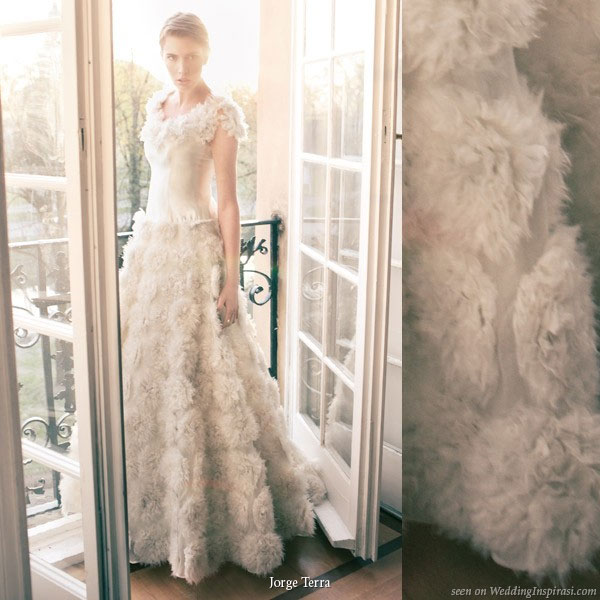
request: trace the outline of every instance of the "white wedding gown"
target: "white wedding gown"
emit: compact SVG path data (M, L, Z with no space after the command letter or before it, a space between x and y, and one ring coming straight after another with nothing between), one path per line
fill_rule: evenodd
M122 364L130 557L146 565L170 561L173 575L194 583L215 572L224 561L231 561L258 575L268 574L283 560L283 540L296 535L311 535L314 531L313 505L322 502L326 493L314 464L307 462L287 436L277 381L270 376L263 353L257 341L254 322L248 314L246 295L239 288L239 320L223 329L215 308L225 275L224 248L210 186L214 170L210 144L219 124L231 135L244 140L247 126L240 108L230 97L212 96L186 114L163 120L162 103L170 90L166 88L155 93L147 103L147 118L140 135L152 171L147 207L134 215L133 234L124 248L120 282Z

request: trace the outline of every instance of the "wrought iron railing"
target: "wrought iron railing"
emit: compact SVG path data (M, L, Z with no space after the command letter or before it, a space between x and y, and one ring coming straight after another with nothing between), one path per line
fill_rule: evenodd
M281 216L276 215L272 219L258 220L246 220L241 222L242 234L240 253L240 285L247 293L251 305L262 306L270 303L270 361L269 372L273 378L277 379L277 336L278 328L277 315L279 236L282 222ZM270 269L268 273L253 268L253 258L255 254L267 255L270 250ZM269 243L264 237L258 238L256 234L256 227L269 226ZM123 243L128 239L132 231L118 233L119 240ZM256 276L263 280L263 284L252 282ZM251 272L252 284L247 288L247 281ZM264 297L258 297L264 293Z
M63 452L67 449L75 420L76 406L73 372L72 344L55 338L52 350L50 338L17 326L15 330L15 344L22 349L33 348L41 340L41 357L44 376L43 389L45 414L28 415L22 422L21 430L23 438L41 442L44 446ZM13 306L15 310L67 323L71 322L68 264L66 250L68 238L9 243L12 267L11 276L13 291L19 291L28 306ZM271 219L243 221L240 254L240 284L247 294L249 311L253 313L254 307L269 305L270 363L269 371L272 377L277 378L278 321L277 316L279 238L282 220L278 215ZM54 500L27 509L30 515L60 507L59 472L51 471ZM46 478L42 477L26 485L26 501L30 504L30 494L45 495ZM255 266L254 256L270 254L268 272L262 271ZM132 232L119 232L120 251ZM257 233L262 227L268 227L268 240ZM58 402L65 404L57 412ZM38 273L29 273L34 268ZM25 464L32 463L27 458Z

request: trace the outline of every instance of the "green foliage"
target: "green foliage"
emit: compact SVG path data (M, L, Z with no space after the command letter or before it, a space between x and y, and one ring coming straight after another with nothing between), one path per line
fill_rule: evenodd
M35 39L35 55L26 63L15 61L3 63L0 72L0 87L2 91L2 104L4 159L5 173L34 175L65 176L62 73L62 52L59 32L48 32ZM66 205L64 193L48 190L8 187L7 192L9 215L9 241L22 241L28 239L59 237L66 233ZM10 38L4 41L3 50L11 51Z
M237 168L237 193L240 206L241 220L255 218L257 165L256 161L257 139L257 118L256 91L250 87L241 85L236 87L229 87L227 91L240 106L246 118L248 125L248 139L239 145Z
M25 64L17 61L13 64L2 65L0 83L2 94L3 130L5 171L9 173L18 173L55 176L65 176L64 155L62 61L60 36L59 32L48 32L40 39L36 40L39 44L34 58Z
M145 118L145 104L151 94L162 87L161 82L144 69L132 61L128 62L116 60L114 65L115 127L117 198L118 228L122 231L131 229L133 213L146 204L150 174L150 168L144 156L143 145L138 137Z

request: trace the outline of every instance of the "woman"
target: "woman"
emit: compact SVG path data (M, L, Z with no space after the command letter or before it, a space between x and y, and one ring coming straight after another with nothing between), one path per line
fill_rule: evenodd
M140 136L152 171L147 207L134 215L133 234L124 250L120 282L122 352L128 508L131 559L150 565L169 560L173 574L194 584L213 572L225 561L235 562L252 573L265 575L279 565L283 558L282 540L297 535L311 535L314 529L313 504L321 502L325 494L323 483L286 435L277 382L270 377L239 282L240 221L236 193L236 155L239 140L245 139L247 126L240 108L231 98L213 94L201 75L209 53L208 33L197 15L179 12L167 20L160 34L161 54L175 88L157 91L147 103L147 118ZM212 172L217 176L218 208L210 192Z

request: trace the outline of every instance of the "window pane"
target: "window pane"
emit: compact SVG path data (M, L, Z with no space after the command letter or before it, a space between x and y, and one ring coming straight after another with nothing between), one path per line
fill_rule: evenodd
M360 214L361 202L361 173L332 168L331 172L330 225L330 246L329 258L357 272L359 259Z
M356 320L357 286L330 270L329 275L329 294L327 306L328 316L328 355L339 363L341 367L347 371L350 376L354 373Z
M71 343L30 332L17 328L15 334L20 417L22 437L60 454L65 454L77 462L79 458L76 440L76 411ZM80 480L60 473L51 467L25 458L24 468L30 553L81 580L85 579L81 517Z
M309 423L314 426L315 434L319 437L320 413L320 402L321 376L322 368L320 359L304 344L300 342L300 392L299 396L300 400L300 413L306 416Z
M305 5L305 23L304 52L306 56L322 55L329 52L331 47L330 0L306 0Z
M362 155L363 103L364 54L354 54L335 58L333 64L334 73L333 90L332 141L332 156L355 160L360 160Z
M302 210L302 242L324 253L325 229L326 176L326 166L305 162L303 166L303 187Z
M19 386L19 402L22 437L56 451L65 452L69 446L72 429L76 419L75 413L76 407L73 377L72 343L27 331L18 326L15 332L17 368L17 378Z
M315 63L309 63L304 66L304 98L303 125L304 135L303 150L306 152L325 156L327 152L327 117L329 98L329 61L320 61Z
M0 23L5 24L35 20L39 20L61 16L61 0L28 0L25 2L2 2L0 5Z
M301 314L300 322L302 331L312 336L317 344L321 345L322 341L322 319L324 286L323 279L324 267L303 253L301 255L300 310Z
M0 87L2 91L2 114L5 146L4 155L6 173L22 173L42 175L65 176L64 157L62 57L61 36L58 31L20 36L0 37Z
M353 391L326 366L326 400L327 404L326 411L325 446L348 474L351 461L352 424L353 410Z
M47 240L67 237L67 210L65 193L61 191L24 188L15 188L7 186L7 193L8 209L11 215L9 225L9 242L31 242L42 239Z
M72 495L79 498L79 480L63 475L42 464L26 459L24 466L24 474L26 490L27 521L30 553L40 559L80 580L85 581L84 545L83 540L82 517L79 506L70 508L77 508L76 512L69 515L66 506L57 507L58 496L56 484L59 480L63 490L70 486ZM44 596L35 594L34 598L41 600Z
M373 3L363 0L335 0L334 51L342 51L363 50L367 36L368 11L373 9Z
M31 219L19 219L23 215L17 212L13 223L13 214L9 206L9 254L11 274L12 303L14 309L26 312L31 315L49 318L64 322L70 322L71 305L70 290L68 246L67 237L51 237L51 231L60 232L63 224L54 222L46 225L39 214L34 215L35 209L26 215ZM30 238L13 242L10 237L13 232L17 238L22 237ZM32 238L36 229L39 233L37 239Z

